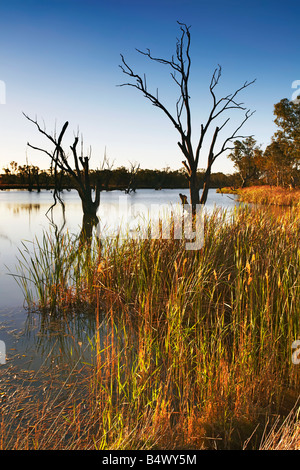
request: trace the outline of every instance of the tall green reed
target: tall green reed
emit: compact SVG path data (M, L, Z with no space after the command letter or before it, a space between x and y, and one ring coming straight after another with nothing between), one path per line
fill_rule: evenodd
M38 245L28 265L22 257L23 281L27 293L29 280L37 287L37 305L46 313L48 308L78 310L78 302L98 318L105 317L105 333L94 338L97 343L92 392L95 399L93 408L101 418L101 424L92 441L97 448L152 447L156 445L200 446L207 445L206 438L221 439L223 448L237 445L237 441L249 437L263 415L279 409L287 389L297 389L300 374L291 360L291 344L299 336L300 264L299 238L300 232L299 213L295 208L278 215L267 210L243 207L229 213L217 211L205 217L204 246L198 251L186 251L184 240L145 239L121 241L117 238L102 240L101 247L96 243L87 253L69 237L54 241L47 237Z

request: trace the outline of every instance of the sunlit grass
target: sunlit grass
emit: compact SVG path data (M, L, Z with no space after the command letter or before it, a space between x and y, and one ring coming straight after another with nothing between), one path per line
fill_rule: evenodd
M21 259L19 278L29 305L41 311L44 316L84 310L95 318L95 335L88 346L93 349L95 360L89 367L84 398L74 400L70 409L62 402L58 408L53 407L47 419L56 419L55 432L42 433L47 420L40 419L33 433L19 429L17 436L6 441L2 433L2 447L129 449L174 448L241 448L251 436L248 446L258 447L267 422L273 425L272 417L284 413L287 395L297 398L299 383L299 369L291 360L291 344L299 337L300 273L300 224L299 211L289 208L279 216L265 209L252 210L243 208L230 213L216 211L205 219L205 237L203 249L196 251L187 251L183 240L128 240L122 244L118 238L106 240L87 248L67 234L56 240L47 236ZM35 411L40 418L44 413L42 404Z
M234 189L230 188L223 188L218 192L236 194L241 202L279 206L287 207L286 206L300 207L300 189L292 189L274 186L263 185L261 186L250 186L250 187Z

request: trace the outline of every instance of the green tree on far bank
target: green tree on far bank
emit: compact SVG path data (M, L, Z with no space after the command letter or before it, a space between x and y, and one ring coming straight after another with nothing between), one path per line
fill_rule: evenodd
M289 154L280 140L273 139L271 143L266 147L262 161L262 165L261 165L264 176L265 181L267 184L279 186L283 187L291 185L294 186L296 178L296 174L294 166L293 161Z
M275 117L274 121L278 128L275 134L275 138L280 144L286 153L289 154L290 159L295 163L299 163L300 157L300 102L294 102L285 98L274 106L274 113Z
M262 151L253 137L249 137L242 140L236 140L234 143L234 149L229 155L241 179L241 187L256 184L265 184L286 187L294 187L299 186L300 182L300 102L283 99L274 105L274 113L275 117L274 122L278 127L271 139L271 143Z
M291 101L286 98L274 105L274 113L275 117L274 122L278 127L271 139L271 143L267 146L263 154L260 167L262 172L262 183L284 187L293 187L298 186L300 181L299 174L300 152L300 103L295 101Z
M277 169L283 174L284 180L282 184L296 186L299 182L300 149L300 101L291 101L286 98L274 105L274 113L275 117L274 121L278 128L274 135L273 141L271 144L271 150L276 154L281 153L281 163ZM273 159L276 158L273 154Z
M260 176L261 172L261 165L262 151L257 144L256 140L251 136L241 140L236 140L234 143L234 147L233 151L229 154L229 158L233 161L235 167L241 179L241 187L245 187L251 183L257 182Z

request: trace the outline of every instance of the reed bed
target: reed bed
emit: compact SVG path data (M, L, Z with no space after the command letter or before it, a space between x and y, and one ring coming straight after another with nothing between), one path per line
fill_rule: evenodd
M240 188L235 190L230 188L222 188L219 192L226 193L236 194L241 202L278 206L287 207L300 207L300 189L292 189L273 186L263 185L261 186L253 186L244 188Z
M9 438L2 433L1 448L136 449L230 449L271 447L271 434L276 437L283 420L293 407L299 394L299 366L291 362L292 342L300 337L299 318L300 292L300 213L295 207L279 215L262 208L254 210L244 207L228 213L219 210L204 218L204 244L200 251L187 251L184 240L145 239L141 240L128 239L125 243L116 238L85 246L66 233L56 240L47 235L30 250L26 247L20 260L18 278L30 307L36 309L48 318L85 313L95 319L95 333L86 346L92 348L94 360L86 365L85 394L77 393L76 382L70 382L68 399L55 407L42 403L29 413L35 424L30 433L28 426ZM10 414L7 410L2 415L3 430ZM50 422L56 423L51 432L43 433Z

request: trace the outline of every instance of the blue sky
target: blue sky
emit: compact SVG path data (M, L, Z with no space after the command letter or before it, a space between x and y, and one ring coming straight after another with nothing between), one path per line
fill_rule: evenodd
M168 69L138 54L135 50L150 48L154 55L169 58L175 51L176 38L179 33L177 19L191 26L191 49L192 65L190 83L191 106L193 119L193 135L196 143L200 128L210 109L211 102L208 88L212 74L218 63L222 66L222 77L216 93L219 98L233 91L247 80L256 79L256 83L243 92L240 99L255 113L243 129L243 135L253 134L263 148L268 144L276 128L273 122L273 105L280 100L293 97L292 83L300 78L299 46L300 42L299 22L300 6L298 1L253 1L249 2L192 0L12 0L2 3L0 10L0 80L6 84L6 104L0 104L0 169L13 160L24 165L27 156L29 162L44 168L50 167L46 156L27 148L27 140L34 145L48 147L47 143L24 117L22 111L44 123L49 132L59 128L67 119L70 123L65 143L70 146L78 129L84 136L84 149L92 148L92 167L99 167L105 151L116 167L138 161L142 168L181 168L182 156L177 145L178 135L167 118L134 88L116 86L128 80L119 67L121 52L134 70L141 74L146 73L149 90L159 90L159 96L173 113L179 92L170 77ZM233 166L225 155L215 162L214 171L232 172ZM243 115L236 112L230 114L233 126ZM199 167L205 167L207 142Z

